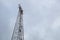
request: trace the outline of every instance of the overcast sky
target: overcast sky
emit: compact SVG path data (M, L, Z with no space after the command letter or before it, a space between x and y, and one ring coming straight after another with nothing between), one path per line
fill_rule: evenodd
M15 24L18 13L18 4L20 3L24 11L24 30L25 40L60 40L60 0L0 0L0 40L11 40L12 35L14 26Z

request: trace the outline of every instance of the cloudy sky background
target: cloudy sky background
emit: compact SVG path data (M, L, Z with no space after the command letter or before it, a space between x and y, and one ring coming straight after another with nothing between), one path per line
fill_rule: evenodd
M25 40L60 40L60 0L0 0L0 40L11 40L11 38L13 30L17 15L18 15L18 4L20 3L24 11L24 28Z

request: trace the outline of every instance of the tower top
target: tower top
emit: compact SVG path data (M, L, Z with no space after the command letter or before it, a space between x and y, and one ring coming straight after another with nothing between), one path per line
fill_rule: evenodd
M24 32L23 21L23 11L20 5L21 4L17 5L20 6L18 8L19 10L16 22L14 29L11 40L24 40Z
M19 10L20 14L23 14L23 11L20 4L19 5Z

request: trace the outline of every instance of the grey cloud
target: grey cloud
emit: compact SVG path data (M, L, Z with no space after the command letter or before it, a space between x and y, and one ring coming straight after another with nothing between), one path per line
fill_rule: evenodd
M37 40L38 39L38 40L41 39L41 40L57 40L58 37L55 36L56 35L56 32L58 29L54 29L55 28L55 26L52 26L52 25L57 25L53 23L55 22L55 19L57 21L56 18L58 18L60 16L60 12L59 11L60 11L60 9L59 9L60 7L59 7L60 5L59 5L60 3L59 4L57 0L30 0L30 1L27 0L25 1L26 5L25 4L23 4L24 7L23 8L24 8L24 13L27 13L25 15L27 15L27 17L24 16L25 20L24 20L25 22L24 23L25 25L27 25L25 28L25 32L27 32L32 38L31 40ZM43 28L46 30L44 31L45 32L44 34L40 34L40 33L43 33L41 32ZM35 34L35 33L37 33L37 31L39 32L40 35L40 37L37 37L37 34ZM43 38L41 39L41 35L44 35ZM35 33L33 32L34 29ZM59 28L56 26L56 28ZM47 36L44 38L44 36ZM36 39L34 39L34 37L35 37ZM27 31L29 31L29 33ZM57 33L59 33L58 31ZM32 34L31 36L30 34ZM34 36L33 38L32 36ZM59 20L60 18L58 19ZM33 1L31 2L31 1ZM28 5L30 5L28 6ZM25 7L25 6L27 6ZM27 11L27 10L29 10ZM37 28L35 29L35 28ZM53 34L55 34L53 35ZM26 1L27 1L27 2ZM56 1L57 1L57 2ZM25 23L26 23L26 24ZM27 24L28 24L28 25ZM27 28L26 27L27 27ZM39 30L38 30L39 29ZM30 34L29 33L30 33ZM35 34L35 35L34 34ZM29 37L30 38L30 37ZM28 39L28 38L27 39Z
M17 4L15 4L17 2L15 1L14 3L11 4L11 2L10 2L11 0L9 2L7 0L4 1L4 0L0 0L0 40L10 40L11 39L12 31L13 31L13 27L14 27L14 19L16 19L16 16L17 16L17 11L18 9L17 8L18 7ZM13 23L11 27L11 18L13 20L12 24ZM7 3L9 3L7 4ZM8 5L9 4L9 5ZM13 18L13 19L12 18Z
M59 23L60 23L59 19L60 20L60 5L59 5L60 3L59 3L60 1L59 0L24 0L24 1L22 0L20 2L24 11L24 32L25 32L25 40L60 40L59 36L60 37L60 34L59 34L60 32L59 32L59 29L60 29L60 24ZM19 0L16 2L16 0L14 1L14 0L9 1L9 3L8 2L7 0L6 1L7 3L3 2L4 5L6 5L6 6L3 6L3 10L2 11L0 11L0 14L1 16L0 17L1 20L0 20L0 26L1 27L0 30L3 31L0 33L1 36L0 37L2 36L2 38L0 38L1 39L4 40L5 39L8 40L9 39L10 40L11 37L10 35L12 34L13 31L12 31L13 30L13 27L12 26L14 26L15 20L17 16L18 10L17 8L18 8L18 5L17 5ZM9 25L7 26L7 24L10 24L10 27L8 27ZM5 35L4 32L7 33L8 35ZM7 39L8 36L9 35L9 38ZM10 4L10 6L7 5ZM1 6L0 6L0 9L1 9ZM3 12L3 10L5 11ZM3 14L1 14L2 12ZM9 30L8 32L7 30ZM13 2L15 2L13 3ZM7 23L5 24L5 23ZM3 28L5 28L3 29ZM6 29L6 28L8 28ZM4 31L4 30L6 30ZM9 32L11 32L9 33ZM4 3L5 3L5 4ZM8 3L8 4L7 3ZM5 14L4 13L5 13ZM4 14L4 15L3 14ZM6 15L7 14L7 15ZM8 20L8 21L7 20ZM14 21L13 20L14 20ZM11 30L10 29L11 29ZM6 32L5 31L6 31ZM3 33L3 34L2 34ZM1 34L2 34L2 35ZM9 35L10 34L10 35ZM4 36L4 37L3 37ZM5 37L6 36L6 37ZM4 39L3 39L4 38Z

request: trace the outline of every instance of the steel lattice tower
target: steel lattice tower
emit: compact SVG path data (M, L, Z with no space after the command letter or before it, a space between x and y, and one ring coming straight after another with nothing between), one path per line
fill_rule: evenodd
M24 33L23 22L23 11L20 5L19 6L19 11L18 16L16 22L13 33L11 40L24 40Z

